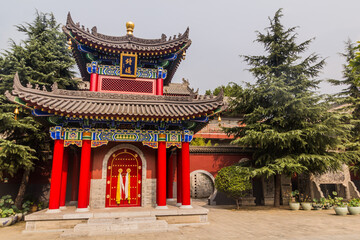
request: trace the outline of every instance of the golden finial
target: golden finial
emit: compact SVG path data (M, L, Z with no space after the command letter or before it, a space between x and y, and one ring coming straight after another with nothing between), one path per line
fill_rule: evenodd
M127 33L127 35L133 35L134 26L135 26L133 22L130 21L126 23Z
M15 110L14 111L14 115L15 113L14 119L17 120L17 115L19 114L19 110L17 106Z

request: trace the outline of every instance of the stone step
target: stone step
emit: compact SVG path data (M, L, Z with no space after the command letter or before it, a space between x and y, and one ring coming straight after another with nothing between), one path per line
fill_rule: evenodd
M118 220L120 219L103 219L104 221L95 222L91 221L87 223L77 224L73 230L66 231L61 234L61 237L73 237L90 236L113 235L126 234L143 233L158 232L175 231L179 229L174 226L169 226L165 220L156 220L156 218L147 218L132 218L132 221L123 221L124 219Z
M105 224L114 223L114 224L134 222L154 222L156 221L156 217L154 216L136 216L134 217L128 217L110 218L92 218L88 219L88 223L91 224L95 223L98 224Z

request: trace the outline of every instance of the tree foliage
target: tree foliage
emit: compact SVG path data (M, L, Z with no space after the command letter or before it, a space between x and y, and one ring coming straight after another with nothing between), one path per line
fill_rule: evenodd
M335 95L335 101L338 106L337 111L347 112L351 113L351 117L349 121L353 126L349 140L346 145L346 153L350 159L350 169L354 170L356 173L360 171L360 146L359 142L360 138L360 84L360 64L357 63L360 59L355 52L360 48L349 39L345 43L345 52L340 55L346 59L345 63L343 66L343 77L341 80L333 79L327 80L331 83L336 86L342 86L343 88L339 93Z
M19 108L20 113L17 120L14 119L14 110L17 106L9 102L4 95L5 91L11 91L13 83L13 79L16 72L19 74L20 79L24 85L29 82L33 84L37 84L48 87L57 82L60 87L74 89L76 88L76 83L71 78L75 75L71 69L75 63L66 45L66 37L60 30L60 25L57 24L53 14L47 14L36 12L35 19L32 23L16 26L18 31L25 34L26 39L19 44L11 40L9 49L2 53L0 57L0 139L0 179L6 174L13 176L21 169L25 170L26 175L34 166L35 160L40 159L46 159L44 152L50 152L49 146L50 140L47 127L34 120L30 112L26 109Z
M200 137L197 137L193 139L190 144L192 146L212 146L211 140L206 141L204 138Z
M48 14L36 12L35 19L32 23L28 23L16 26L17 30L25 34L26 39L19 44L11 40L10 49L5 51L0 61L0 74L1 80L0 90L3 95L5 90L10 90L12 85L14 75L17 71L23 84L32 83L50 87L54 82L58 83L59 88L76 89L77 85L73 79L74 73L72 69L75 63L74 59L71 57L71 53L67 48L66 38L65 34L60 31L60 24L57 23L53 14Z
M223 91L225 96L230 97L235 97L242 93L243 89L241 86L233 82L231 82L226 85L227 86L222 85L216 88L212 91L213 90L206 90L205 94L208 95L213 95L217 96L220 92L222 88Z
M239 200L243 197L247 196L248 191L252 189L252 184L250 178L250 171L248 168L244 168L239 166L233 165L234 166L223 167L218 173L215 179L215 186L217 190L225 193L229 197L236 201L237 209L239 209Z
M329 105L321 96L317 95L315 91L320 81L316 79L325 62L318 55L313 53L306 57L301 57L306 51L312 39L296 44L297 36L295 27L287 29L281 24L282 11L280 8L275 14L274 18L270 19L270 24L265 33L257 32L256 42L262 44L266 55L254 56L242 56L250 66L249 70L256 79L256 83L247 85L243 92L243 96L234 100L232 106L233 110L243 117L242 124L238 127L224 129L227 133L235 136L233 143L254 148L253 161L254 175L278 176L274 179L280 180L279 175L283 174L290 175L296 172L300 173L305 171L313 173L322 173L332 169L338 169L344 160L337 151L344 149L343 142L348 135L351 126L343 121L347 116L328 111ZM275 205L280 205L280 184L277 180L275 188Z

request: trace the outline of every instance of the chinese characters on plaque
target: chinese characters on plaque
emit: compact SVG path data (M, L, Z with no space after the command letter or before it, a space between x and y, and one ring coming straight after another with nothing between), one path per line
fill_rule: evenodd
M137 73L137 56L136 54L132 54L122 53L120 56L120 76L123 77L136 77Z

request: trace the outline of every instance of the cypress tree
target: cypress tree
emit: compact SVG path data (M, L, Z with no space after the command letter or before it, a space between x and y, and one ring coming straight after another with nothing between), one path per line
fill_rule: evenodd
M268 177L274 177L275 183L274 200L274 206L279 206L281 197L281 175L285 174L289 176L295 173L307 172L314 173L322 173L332 169L339 169L343 159L338 157L337 151L342 149L343 137L347 136L350 126L341 122L344 116L328 111L329 105L315 91L320 81L315 79L326 62L315 53L303 58L302 54L306 51L312 39L297 44L296 27L285 29L280 20L283 15L280 8L275 14L274 18L270 19L270 24L265 33L257 32L256 42L262 44L266 55L254 56L242 56L250 66L249 70L256 79L256 84L248 84L241 97L237 97L232 104L233 110L244 117L241 126L224 129L228 134L232 134L237 138L232 142L243 146L252 147L254 151L251 169L254 175L264 175Z
M48 88L57 81L59 88L76 89L76 82L71 79L75 73L71 70L75 62L71 56L71 52L67 49L66 40L66 36L60 30L60 26L56 21L54 15L36 12L35 19L32 23L28 23L16 26L18 31L25 34L26 39L19 44L14 41L10 40L10 48L4 52L0 58L0 133L1 137L0 142L0 179L5 175L15 176L20 170L24 170L22 180L15 203L19 207L21 204L29 177L30 171L34 169L34 166L37 160L46 160L47 156L43 152L50 152L50 140L47 127L34 120L30 112L26 109L19 108L19 112L18 121L14 117L14 110L17 106L9 102L4 95L5 91L11 91L13 83L13 79L16 72L18 73L23 85L29 83L42 85Z

